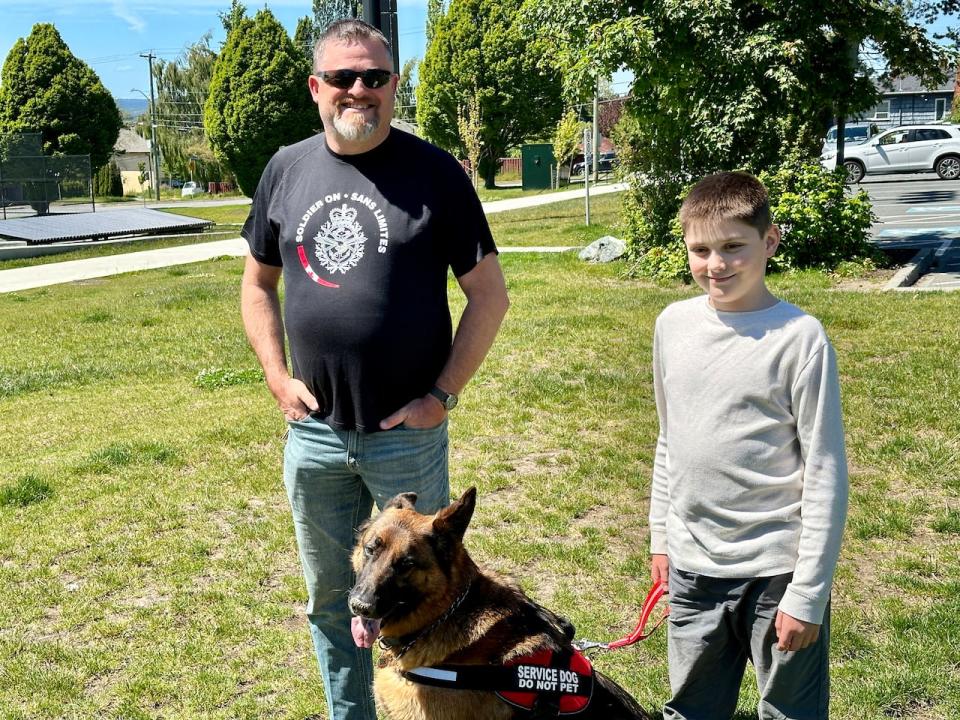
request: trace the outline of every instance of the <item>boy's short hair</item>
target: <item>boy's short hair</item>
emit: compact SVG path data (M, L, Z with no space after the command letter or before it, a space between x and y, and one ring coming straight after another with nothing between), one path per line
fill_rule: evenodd
M381 31L361 19L347 18L332 22L325 28L315 44L313 58L315 73L325 69L321 67L321 58L328 42L341 42L350 44L370 40L378 41L383 45L389 58L393 57L389 42Z
M756 229L760 235L764 236L771 226L771 220L768 194L763 184L754 176L745 172L720 172L703 178L695 184L681 205L680 220L684 233L692 222L718 222L728 220L738 220Z

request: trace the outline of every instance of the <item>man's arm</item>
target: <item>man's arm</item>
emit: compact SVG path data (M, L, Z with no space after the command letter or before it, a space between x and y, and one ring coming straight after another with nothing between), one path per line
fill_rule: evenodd
M311 412L319 409L316 399L301 381L291 378L287 366L284 348L284 331L279 301L278 286L282 268L261 263L248 253L241 285L241 313L247 337L264 371L267 385L287 420L300 420Z
M470 271L457 279L467 301L459 323L449 358L436 382L437 387L449 393L459 394L472 377L483 361L495 338L509 305L504 278L496 254L492 252L486 256ZM434 427L444 420L446 411L440 401L432 395L428 394L408 403L380 423L381 428L387 430L404 422L411 427Z

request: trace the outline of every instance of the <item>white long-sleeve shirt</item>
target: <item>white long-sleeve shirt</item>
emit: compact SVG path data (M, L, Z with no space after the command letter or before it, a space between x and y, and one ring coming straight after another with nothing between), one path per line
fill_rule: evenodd
M819 321L783 300L769 309L752 312L721 312L711 307L705 295L668 306L657 320L654 341L654 384L660 429L654 467L650 509L651 553L668 555L675 568L719 578L750 578L795 573L779 606L786 613L805 622L821 623L830 592L846 517L848 482L836 356Z

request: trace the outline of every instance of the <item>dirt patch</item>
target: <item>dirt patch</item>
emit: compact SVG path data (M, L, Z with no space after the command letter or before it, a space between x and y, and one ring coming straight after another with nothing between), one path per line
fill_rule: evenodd
M561 462L561 458L567 454L559 449L541 452L534 452L506 460L512 471L522 475L546 473L551 475L559 473L566 469L566 464Z
M875 292L883 290L886 285L898 270L896 269L879 269L863 276L852 278L839 279L832 289L843 291L866 292Z

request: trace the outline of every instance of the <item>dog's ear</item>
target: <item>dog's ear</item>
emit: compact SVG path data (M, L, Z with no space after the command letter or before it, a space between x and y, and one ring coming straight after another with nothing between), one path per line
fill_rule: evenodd
M463 494L461 498L439 511L434 518L433 525L434 531L439 535L448 534L452 535L458 540L462 540L473 514L476 502L476 487L471 487Z
M393 508L396 509L403 509L414 510L418 495L414 492L407 492L405 493L401 493L388 500L383 509L385 510Z

